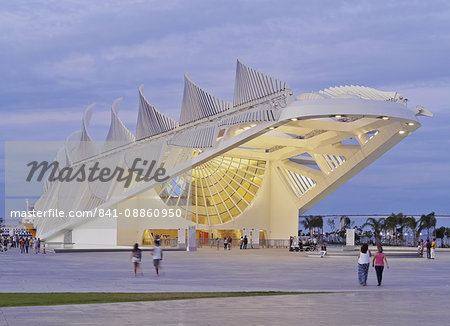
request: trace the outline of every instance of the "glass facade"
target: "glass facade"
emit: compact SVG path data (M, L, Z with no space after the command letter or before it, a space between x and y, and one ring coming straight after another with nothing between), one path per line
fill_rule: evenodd
M265 170L266 162L262 160L256 160L226 156L219 156L193 169L190 176L175 177L160 188L160 197L167 203L176 202L179 207L184 207L185 218L202 225L219 225L230 221L242 213L251 203L261 185Z

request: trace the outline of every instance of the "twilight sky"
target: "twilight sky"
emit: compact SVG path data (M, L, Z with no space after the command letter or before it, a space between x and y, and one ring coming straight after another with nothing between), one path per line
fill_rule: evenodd
M183 87L183 73L188 72L192 80L215 95L232 101L236 58L259 70L289 82L295 94L346 84L364 85L384 90L398 91L409 99L409 107L419 104L434 112L435 118L421 118L422 127L308 212L312 214L361 214L401 212L408 214L420 214L434 211L438 214L450 214L450 58L450 1L300 1L296 0L274 1L107 1L24 1L17 0L0 3L0 198L0 212L4 212L4 143L8 141L50 140L62 141L70 132L80 129L82 112L90 103L97 103L90 130L96 140L103 140L108 130L110 105L117 97L124 97L119 115L131 131L135 131L138 103L137 89L142 82L149 101L171 117L178 119Z

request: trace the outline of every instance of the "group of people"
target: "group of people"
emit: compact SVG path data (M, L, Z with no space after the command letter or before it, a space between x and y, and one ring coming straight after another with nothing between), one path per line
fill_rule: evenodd
M248 238L246 234L245 236L240 238L240 249L247 249L248 242Z
M21 237L15 236L2 236L0 239L0 243L2 251L7 251L10 244L10 248L20 248L21 254L28 254L30 248L34 249L34 253L36 254L40 253L41 249L41 242L40 238L36 238L25 236Z
M161 246L161 239L157 238L155 241L155 246L154 246L152 255L153 257L153 264L155 269L156 275L157 276L161 275L160 274L160 263L163 259L163 252ZM136 278L136 276L139 270L142 276L143 274L141 265L142 261L142 251L137 243L135 243L134 247L131 254L131 260L133 264L134 270L134 275Z
M231 250L232 243L232 239L231 236L228 236L223 238L223 246L224 250ZM218 237L216 237L215 241L216 243L216 247L218 251L220 247L220 238Z
M358 275L359 283L363 286L367 286L367 281L370 262L372 255L371 251L370 251L367 242L361 246L360 251L358 255ZM384 267L384 264L389 270L389 266L385 255L383 252L383 248L379 244L377 248L377 253L373 256L372 261L372 265L375 269L378 283L378 286L381 286Z
M367 286L367 280L370 263L370 261L372 254L368 248L368 244L363 244L360 251L358 255L358 273L359 283L363 286ZM382 245L377 245L377 253L373 257L372 261L372 265L375 269L379 286L381 285L384 266L386 263L386 267L389 268L388 262L381 246ZM419 257L423 257L424 248L426 249L427 259L435 259L436 253L436 240L434 237L431 242L430 239L427 239L425 245L422 239L418 241L418 253Z
M233 238L230 236L226 237L225 237L222 239L218 237L215 238L215 242L217 250L219 250L221 245L221 241L223 241L223 249L226 250L231 250ZM239 248L242 249L247 249L248 243L248 238L246 234L245 236L241 237L239 241Z
M436 244L436 240L434 237L431 242L428 237L424 246L424 244L423 240L418 241L418 254L422 259L423 255L424 247L426 248L427 258L428 259L435 259Z
M290 236L289 241L289 251L315 251L318 249L317 244L318 246L317 239L315 238L302 239L299 237L295 236ZM320 254L322 258L325 256L327 251L325 242L323 242L321 247L320 250Z

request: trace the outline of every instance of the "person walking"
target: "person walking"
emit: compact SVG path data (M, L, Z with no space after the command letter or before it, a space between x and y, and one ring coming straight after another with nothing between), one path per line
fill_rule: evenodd
M216 239L216 245L218 251L220 247L220 239L218 236Z
M33 242L34 253L37 254L38 252L38 240L35 238Z
M242 235L239 241L241 251L243 248L244 240L243 242L243 238Z
M377 276L378 286L381 286L383 270L384 270L384 263L386 263L386 266L389 270L389 266L385 255L381 246L382 245L378 246L378 251L375 255L372 262L372 266L375 267L376 274Z
M431 243L429 239L427 238L426 246L427 252L427 259L431 259Z
M371 254L370 250L368 248L368 244L364 243L361 247L360 251L358 255L358 274L359 282L362 286L366 286L367 284L367 280Z
M22 238L19 240L20 246L21 255L22 254L26 253L25 252L25 242L24 238Z
M423 240L419 240L421 241L418 241L418 254L420 258L423 258Z
M0 239L1 242L2 240L3 250L5 252L6 252L8 248L8 238L6 237L4 237Z
M327 253L326 243L324 241L321 247L320 256L322 259Z
M228 249L227 248L228 242L226 241L228 241L226 236L225 238L224 236L224 250Z
M421 253L420 254L422 259L423 257L424 244L423 239L420 240L421 246Z
M248 239L247 235L246 234L243 240L243 249L247 249Z
M137 243L135 243L134 247L131 254L131 258L134 268L134 275L136 278L137 271L141 269L140 265L142 261L142 252ZM143 275L142 269L141 271L141 275Z
M155 268L156 276L159 276L160 263L163 259L163 254L162 249L160 246L160 240L158 239L156 240L155 241L155 246L153 250L153 263Z
M430 251L430 255L431 259L435 259L436 244L436 240L434 237L433 240L431 244Z
M228 246L228 250L231 250L232 240L231 236L229 236L227 240Z
M28 252L30 244L30 239L27 237L25 240L25 250L28 255Z

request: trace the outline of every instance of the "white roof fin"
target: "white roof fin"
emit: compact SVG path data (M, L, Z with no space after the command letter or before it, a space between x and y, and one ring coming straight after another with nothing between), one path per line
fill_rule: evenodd
M118 116L118 114L120 109L120 105L124 98L119 98L113 101L111 108L111 122L108 134L107 133L106 141L103 148L104 151L123 145L134 142L135 138L133 134L128 130L122 121Z
M253 101L284 90L290 90L288 83L277 79L256 70L246 65L241 60L237 59L236 75L234 97L234 106L236 106Z
M184 79L184 91L181 110L180 121L181 125L204 118L216 115L229 109L233 106L231 102L216 97L202 89L197 85L185 74Z
M139 111L136 132L136 138L137 140L141 139L162 133L173 129L177 127L178 123L173 119L158 111L155 106L151 105L145 97L143 93L143 84L139 88Z

